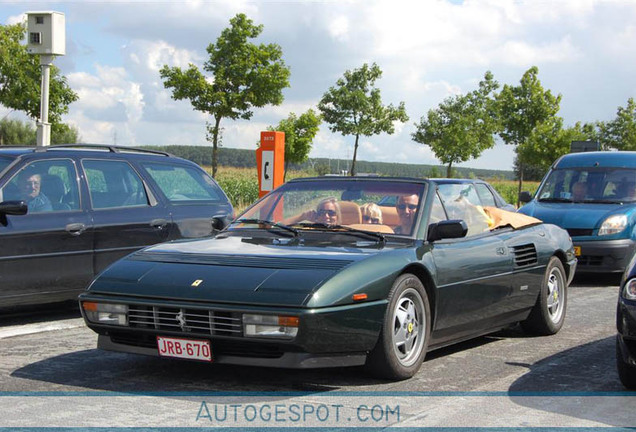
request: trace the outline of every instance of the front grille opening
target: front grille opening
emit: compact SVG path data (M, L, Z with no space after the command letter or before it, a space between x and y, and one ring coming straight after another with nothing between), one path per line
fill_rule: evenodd
M130 328L151 329L205 335L231 336L242 337L242 314L235 312L217 310L138 305L129 305L129 324Z
M601 266L603 263L603 256L586 255L582 255L578 257L577 256L578 261L577 265L580 266Z

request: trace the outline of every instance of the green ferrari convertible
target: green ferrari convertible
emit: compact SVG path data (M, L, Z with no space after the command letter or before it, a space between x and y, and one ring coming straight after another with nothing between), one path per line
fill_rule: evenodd
M493 207L483 207L460 189L454 197L439 194L436 182L422 179L367 177L296 178L257 201L215 237L154 245L132 254L110 266L95 279L79 299L85 323L98 334L98 349L217 363L292 368L363 366L379 378L405 379L415 375L429 351L518 324L531 334L551 335L559 331L565 319L568 287L577 266L571 239L565 230L533 218Z

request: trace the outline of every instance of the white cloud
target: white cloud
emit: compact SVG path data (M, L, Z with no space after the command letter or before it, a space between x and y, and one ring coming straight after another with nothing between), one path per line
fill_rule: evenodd
M348 39L349 29L349 19L344 16L338 16L328 25L330 35L339 41L345 41Z

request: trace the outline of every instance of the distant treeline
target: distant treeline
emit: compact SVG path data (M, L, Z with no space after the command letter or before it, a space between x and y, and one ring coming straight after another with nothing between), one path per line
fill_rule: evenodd
M433 165L362 161L356 161L358 174L368 173L386 176L415 177L443 177L446 171L446 167ZM148 146L144 148L168 152L179 157L190 160L202 166L212 166L212 147L200 146L186 146L174 145L172 146ZM331 174L339 174L349 169L351 161L343 159L311 158L306 162L302 164L290 164L289 170L314 170L318 175ZM238 149L221 147L218 153L218 160L219 166L226 166L244 168L256 167L255 150ZM453 172L454 177L463 177L490 179L497 178L504 180L511 180L515 179L513 171L490 170L484 169L454 167Z

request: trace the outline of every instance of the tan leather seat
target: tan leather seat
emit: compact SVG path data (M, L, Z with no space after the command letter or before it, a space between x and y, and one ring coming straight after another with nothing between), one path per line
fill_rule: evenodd
M390 227L386 225L382 224L350 224L349 226L352 228L368 231L382 233L393 234L394 230Z
M356 203L348 201L340 201L339 203L341 215L341 225L361 224L361 212L360 208Z
M392 227L396 227L396 226L400 225L399 217L397 211L397 209L393 206L380 206L381 212L382 210L383 223Z

